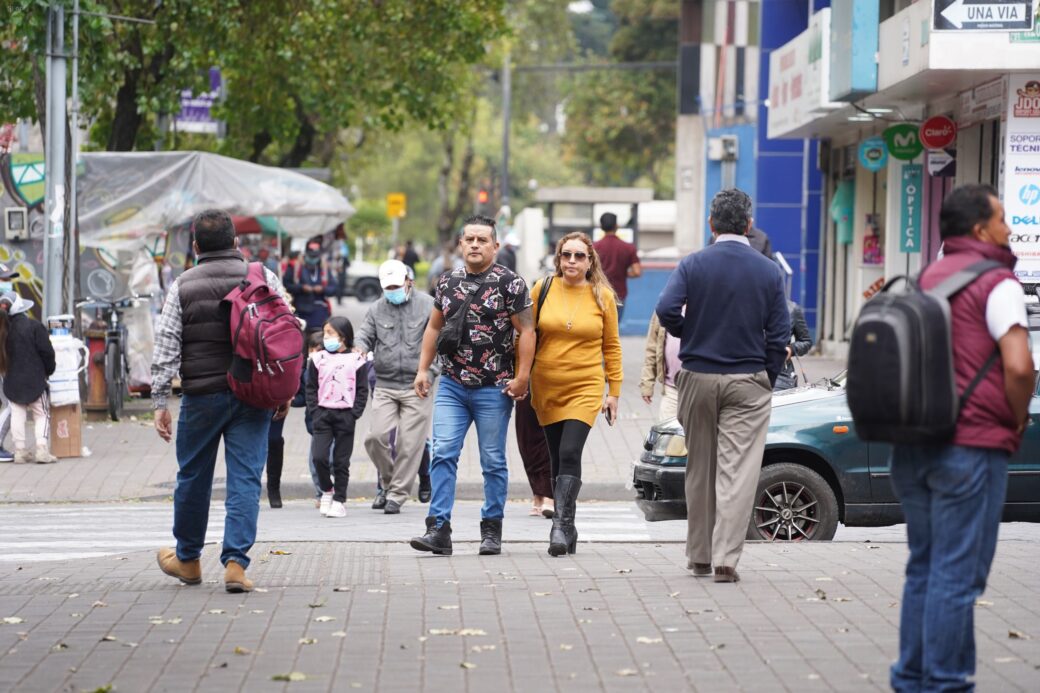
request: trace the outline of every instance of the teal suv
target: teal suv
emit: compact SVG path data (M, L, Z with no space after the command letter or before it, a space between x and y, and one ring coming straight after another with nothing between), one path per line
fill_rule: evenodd
M849 526L882 526L903 522L902 513L889 481L889 445L863 442L856 435L844 392L844 374L806 387L775 393L772 402L772 411L758 489L746 536L750 539L796 541L832 539L839 522ZM654 425L644 441L643 452L633 467L633 482L637 504L649 521L682 519L686 517L684 477L688 444L680 424L674 419ZM1011 461L1004 521L1040 522L1040 378L1030 405L1030 421L1022 447ZM1030 327L1035 364L1040 371L1040 306L1030 305Z

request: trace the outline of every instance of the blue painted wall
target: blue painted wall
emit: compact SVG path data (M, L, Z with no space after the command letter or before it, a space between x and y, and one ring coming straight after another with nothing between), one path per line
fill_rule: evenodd
M739 141L738 156L736 162L736 187L747 193L754 199L756 198L756 130L753 124L740 125L707 130L706 140L724 135L736 135ZM710 202L716 193L721 189L723 162L705 159L705 202ZM706 223L704 244L708 244L711 232Z
M755 224L770 236L774 251L782 252L794 271L791 284L791 298L803 306L809 329L815 334L817 322L820 232L820 213L822 178L817 167L817 143L811 140L807 149L803 140L771 140L766 136L768 115L765 102L769 94L769 58L771 51L782 46L807 28L810 12L804 0L771 0L761 3L761 41L756 170ZM813 11L829 6L827 1L816 0Z

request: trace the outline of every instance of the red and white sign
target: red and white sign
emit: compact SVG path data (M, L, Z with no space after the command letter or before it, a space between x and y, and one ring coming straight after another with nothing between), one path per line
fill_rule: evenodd
M933 116L922 123L919 131L920 141L927 150L941 150L951 146L956 140L957 125L947 116Z

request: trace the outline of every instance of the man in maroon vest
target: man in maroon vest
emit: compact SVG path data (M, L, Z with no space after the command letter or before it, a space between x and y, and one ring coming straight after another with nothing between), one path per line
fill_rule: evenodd
M987 272L951 299L954 363L958 390L962 393L996 351L998 356L960 412L955 436L949 445L896 445L891 460L891 479L906 516L909 552L901 614L899 660L892 666L891 685L895 691L970 690L975 667L973 612L976 598L983 592L994 553L1006 493L1008 458L1019 448L1026 423L1034 378L1023 289L1012 272L1017 260L1008 245L1010 232L1004 220L1004 209L992 186L968 185L955 189L942 204L939 229L944 243L944 257L924 270L919 281L924 289L932 288L956 272L982 260L995 260L1004 266Z

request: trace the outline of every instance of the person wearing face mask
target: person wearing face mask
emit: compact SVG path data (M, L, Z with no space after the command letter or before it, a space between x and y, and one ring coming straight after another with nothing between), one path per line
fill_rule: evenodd
M369 431L363 444L378 471L381 486L372 507L387 514L397 514L409 497L419 469L431 420L433 398L419 398L412 385L418 368L423 337L435 300L424 292L416 291L407 266L399 260L388 260L379 267L379 277L384 295L371 306L355 337L356 351L363 353L372 352L376 384L373 394ZM396 459L392 453L390 434L396 428ZM431 383L440 371L435 363L429 370Z
M14 454L2 446L11 428L11 407L9 402L3 394L3 377L0 375L0 463L9 463L14 461ZM5 264L0 263L0 295L14 293L14 280L18 275L18 271L9 269Z
M288 268L282 281L287 291L292 295L293 303L298 316L306 322L306 331L310 333L322 330L322 326L331 315L331 308L327 297L336 295L337 285L323 258L323 249L320 239L309 240L301 260Z
M319 507L321 515L332 518L346 517L345 503L349 476L350 457L353 450L356 423L364 411L369 394L367 370L368 366L365 356L354 351L354 331L349 319L334 315L323 324L323 349L309 355L305 388L308 413L311 415L313 428L311 451L322 492Z

